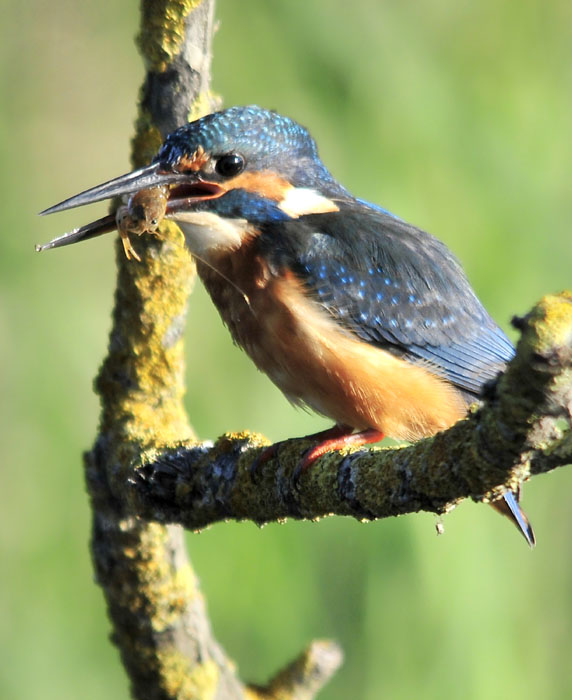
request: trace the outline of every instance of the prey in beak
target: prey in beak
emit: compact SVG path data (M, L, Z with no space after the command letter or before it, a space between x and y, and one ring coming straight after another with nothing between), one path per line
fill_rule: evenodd
M42 245L36 245L36 252L64 246L99 236L115 230L119 233L127 259L134 258L140 262L140 257L133 248L130 238L130 234L156 233L163 218L176 218L177 213L192 207L192 203L221 196L226 190L217 183L204 181L195 168L184 171L162 169L160 163L154 163L84 191L40 212L40 215L47 215L117 197L128 198L127 203L120 205L115 214L110 214L60 236Z

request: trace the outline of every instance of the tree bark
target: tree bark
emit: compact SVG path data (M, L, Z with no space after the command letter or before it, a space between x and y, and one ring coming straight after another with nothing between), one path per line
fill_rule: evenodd
M265 697L310 698L327 681L341 661L341 654L333 643L315 644L265 688L248 688L239 680L236 669L213 637L203 598L187 555L181 527L162 525L140 517L132 508L127 486L143 456L194 438L182 404L184 368L183 336L188 300L196 273L176 225L164 223L157 238L145 236L135 242L143 262L134 265L126 261L121 246L117 246L118 279L108 353L95 383L101 402L100 430L93 450L86 455L86 477L93 510L92 551L98 584L102 585L113 629L112 635L130 679L133 697L143 700L188 699L229 699ZM210 69L214 0L142 0L142 26L138 42L148 71L142 89L132 156L134 167L148 163L169 131L213 109L216 101L210 93Z

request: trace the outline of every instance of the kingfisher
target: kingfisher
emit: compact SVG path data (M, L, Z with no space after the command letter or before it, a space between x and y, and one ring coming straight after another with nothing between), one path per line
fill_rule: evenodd
M163 216L176 222L197 265L197 272L235 341L293 404L307 407L333 420L334 427L315 435L316 444L304 458L304 469L327 451L379 441L385 436L411 442L438 433L464 417L470 405L479 399L486 384L494 380L514 355L514 346L480 303L457 259L441 241L381 207L354 196L333 177L319 158L317 147L308 130L290 118L253 105L218 111L178 128L167 137L151 164L82 192L42 212L49 214L115 197L128 199L116 216L109 215L40 246L39 250L66 245L118 229L128 258L140 259L129 236L155 231ZM508 491L492 506L513 520L531 547L536 542L532 528L518 501L519 494Z

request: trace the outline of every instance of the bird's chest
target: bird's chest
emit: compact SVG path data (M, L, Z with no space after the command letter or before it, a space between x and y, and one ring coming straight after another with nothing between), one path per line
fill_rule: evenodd
M297 361L298 349L296 339L299 345L302 341L301 314L286 292L287 288L296 281L285 276L278 276L270 270L263 258L257 253L255 245L245 245L230 255L211 257L208 265L197 260L197 268L199 275L235 342L245 350L260 370L266 373L294 401L301 393L299 377L305 363Z
M260 251L259 232L250 226L245 219L231 220L206 212L190 212L179 224L184 232L188 248L195 256L199 275L235 342L245 350L261 370L266 372L286 393L292 382L283 378L293 376L296 370L292 365L287 339L295 332L296 320L296 311L280 293L284 285L284 278L272 271Z
M234 339L292 402L307 405L338 423L359 429L374 428L394 437L412 439L431 434L451 424L464 414L465 407L453 387L422 367L416 367L354 336L343 329L330 314L311 297L298 279L288 269L281 272L271 270L257 250L256 239L229 254L209 257L208 265L197 261L199 275Z
M344 403L338 399L331 401L340 386L340 379L332 363L337 363L336 341L339 335L344 335L328 314L310 299L297 278L287 270L279 272L270 269L265 260L259 253L255 239L229 255L209 258L209 265L197 261L198 273L236 343L244 349L259 369L269 377L294 404L305 404L336 421L350 423L349 417L338 415L334 404Z

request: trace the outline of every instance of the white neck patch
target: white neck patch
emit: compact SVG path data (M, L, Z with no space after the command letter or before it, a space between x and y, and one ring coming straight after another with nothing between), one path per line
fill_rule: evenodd
M293 218L297 218L304 215L339 211L339 207L331 200L313 189L291 187L286 193L283 199L279 204L280 209Z
M225 250L229 251L238 249L242 244L243 240L247 237L249 228L248 223L245 219L225 219L212 212L178 212L173 218L184 233L186 244L191 253L202 259L208 259L210 254L216 251L221 252Z

